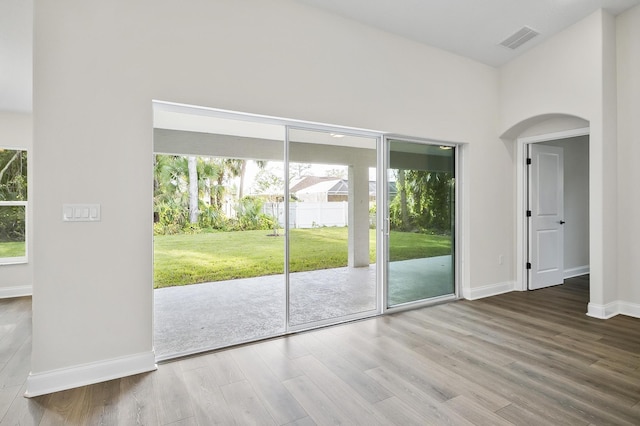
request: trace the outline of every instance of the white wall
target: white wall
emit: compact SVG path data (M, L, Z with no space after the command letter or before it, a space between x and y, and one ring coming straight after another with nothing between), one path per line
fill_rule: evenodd
M617 203L617 182L616 165L617 157L616 128L617 124L615 103L616 95L615 65L615 20L604 11L598 11L504 66L500 70L500 132L507 139L516 137L533 124L548 118L550 114L563 114L579 117L590 122L590 251L591 289L590 314L593 308L603 311L605 305L617 299L617 216L615 207Z
M588 135L550 142L544 142L544 144L563 148L564 156L564 218L565 222L564 229L564 261L565 277L579 275L588 272L589 262L589 147Z
M466 211L465 286L470 287L514 280L511 266L497 264L497 255L513 253L513 188L507 176L512 175L511 148L498 139L495 131L498 103L497 73L495 69L333 16L291 1L275 0L184 2L150 0L95 2L67 0L35 3L35 73L34 80L36 229L32 375L28 384L32 395L46 389L45 383L70 387L72 373L82 370L88 381L100 380L97 371L102 364L116 365L111 375L127 374L127 359L152 352L152 116L151 99L155 99L366 128L465 143L466 184L462 190ZM103 220L98 223L61 223L62 203L101 203Z
M28 152L28 182L31 183L32 145L33 139L32 132L33 120L31 114L0 112L0 147L4 148L19 149L26 149ZM28 257L28 263L13 265L0 265L0 298L30 295L32 291L33 277L33 262ZM32 247L33 237L33 212L32 203L29 204L28 213L27 244L29 251ZM28 197L31 200L32 193L30 183Z
M640 169L637 164L640 156L640 5L617 17L617 38L618 118L618 169L619 197L618 201L619 237L618 259L620 291L619 296L620 301L626 304L628 312L640 317L640 281L637 267L640 256Z

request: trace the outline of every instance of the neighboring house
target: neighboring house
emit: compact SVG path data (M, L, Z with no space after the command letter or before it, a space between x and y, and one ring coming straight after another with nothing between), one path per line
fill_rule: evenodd
M327 177L305 176L289 189L293 198L302 202L327 202L348 201L349 189L349 183L347 179L331 177ZM369 198L370 204L374 204L376 199L376 181L369 181ZM395 182L389 182L389 196L391 200L397 192Z

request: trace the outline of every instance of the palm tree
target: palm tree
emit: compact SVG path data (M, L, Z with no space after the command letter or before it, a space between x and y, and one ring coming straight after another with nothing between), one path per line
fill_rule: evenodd
M188 171L189 193L189 219L190 223L194 224L198 222L198 203L199 199L198 180L197 162L198 159L194 156L188 156Z

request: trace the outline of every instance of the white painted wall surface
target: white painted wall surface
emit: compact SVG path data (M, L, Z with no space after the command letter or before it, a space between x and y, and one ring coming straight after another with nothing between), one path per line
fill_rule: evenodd
M32 372L36 374L152 351L152 99L156 99L387 131L469 144L464 148L467 182L462 190L467 217L464 240L468 251L464 260L466 285L477 286L514 280L509 260L497 266L496 255L513 253L513 196L511 148L497 138L498 81L495 69L434 49L289 1L243 1L179 2L154 0L94 2L65 0L35 3L35 74L34 81L36 234ZM101 223L61 223L62 203L101 203Z
M640 259L640 172L638 165L640 157L640 5L617 17L617 40L618 116L618 180L619 184L618 225L619 240L618 259L620 289L619 300L634 305L636 314L640 316L640 276L638 272L638 259Z
M580 271L588 270L589 264L589 147L588 136L577 137L542 143L548 145L562 147L564 151L564 218L565 222L564 229L564 266L565 274L574 274Z
M31 114L0 112L0 148L26 149L28 153L28 180L31 186L32 178L31 172L33 163L32 152L33 132L32 134L33 119ZM7 265L0 265L0 298L27 295L31 295L33 280L33 262L30 257L27 264ZM33 235L33 203L30 203L28 211L27 246L32 251ZM30 185L28 196L30 200L32 195Z
M615 208L617 204L616 152L615 77L611 72L615 67L615 41L613 17L603 11L598 11L521 56L500 69L500 109L499 130L507 138L515 138L529 127L549 118L549 114L564 114L576 116L590 122L590 225L591 304L602 306L617 299L617 216Z

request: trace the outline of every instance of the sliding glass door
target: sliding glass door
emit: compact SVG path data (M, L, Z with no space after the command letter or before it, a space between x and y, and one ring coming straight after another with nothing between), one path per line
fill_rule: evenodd
M288 175L289 189L288 212L288 238L289 326L295 329L353 318L377 312L376 247L376 184L377 138L352 135L327 131L296 128L288 128Z
M455 294L455 147L428 144L396 139L387 139L387 191L388 211L386 235L387 239L387 283L386 304L388 308Z
M183 106L159 105L154 111L154 261L155 349L159 360L180 356L316 327L381 314L384 310L455 296L455 208L456 150L454 146L434 145L395 138L384 139L379 133Z

